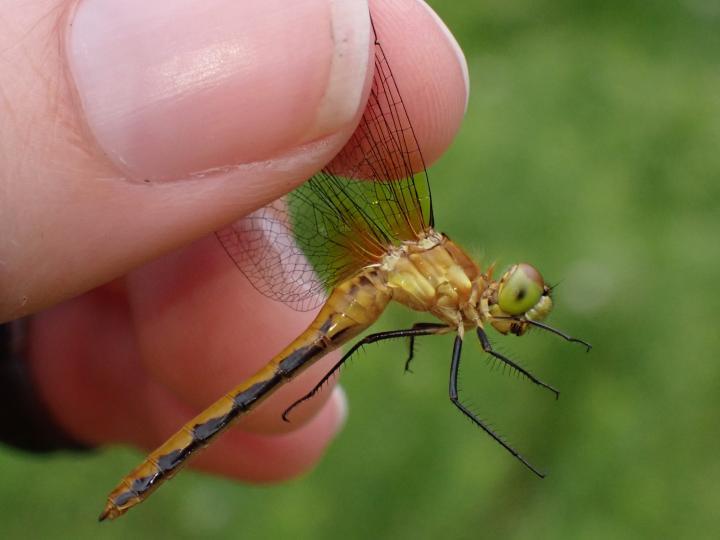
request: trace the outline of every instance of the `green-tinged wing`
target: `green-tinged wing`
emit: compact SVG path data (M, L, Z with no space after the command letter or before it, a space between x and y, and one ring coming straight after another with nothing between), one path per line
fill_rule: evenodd
M418 238L433 224L431 194L420 149L381 45L375 41L375 73L366 110L356 131L343 149L330 164L289 195L249 215L217 233L223 246L238 267L261 293L301 311L312 309L323 303L327 290L365 266L377 263L390 246Z

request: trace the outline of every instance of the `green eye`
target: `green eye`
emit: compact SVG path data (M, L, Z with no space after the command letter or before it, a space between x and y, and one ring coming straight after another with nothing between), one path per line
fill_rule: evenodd
M505 279L503 279L499 290L498 299L499 307L506 313L510 315L520 315L525 313L537 304L542 296L544 289L544 282L539 272L532 266L525 263L521 263L510 269Z

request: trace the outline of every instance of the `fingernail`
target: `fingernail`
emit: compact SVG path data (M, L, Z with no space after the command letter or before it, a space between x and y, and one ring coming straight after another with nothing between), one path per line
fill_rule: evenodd
M336 418L335 433L338 433L344 426L346 422L348 414L348 400L347 395L342 386L338 384L334 388L331 398L335 407L336 407L337 413Z
M367 2L355 0L310 0L290 2L283 0L208 0L201 2L190 0L124 0L120 2L84 0L79 3L68 29L66 44L68 60L82 112L90 131L105 154L133 178L174 179L217 168L269 159L286 150L336 132L353 120L358 110L370 61L370 30Z

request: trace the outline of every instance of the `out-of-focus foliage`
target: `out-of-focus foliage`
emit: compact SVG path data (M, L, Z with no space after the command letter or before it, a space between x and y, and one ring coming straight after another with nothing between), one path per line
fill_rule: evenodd
M712 538L720 528L720 347L718 278L720 274L720 4L710 0L656 1L485 0L477 2L433 2L466 51L473 88L466 120L454 146L430 171L438 226L486 262L532 261L558 286L552 323L595 344L592 353L535 331L523 339L494 337L494 343L563 391L559 401L488 363L476 345L465 346L462 395L534 463L550 473L546 480L537 479L455 411L446 397L451 338L420 340L413 375L403 375L404 343L371 346L347 369L343 381L350 395L350 422L317 470L304 478L280 487L249 487L188 472L120 521L99 526L93 521L107 490L140 456L128 450L106 451L90 457L37 458L0 450L0 533L3 538L394 538ZM416 319L398 307L383 317L378 326L387 329L406 325Z

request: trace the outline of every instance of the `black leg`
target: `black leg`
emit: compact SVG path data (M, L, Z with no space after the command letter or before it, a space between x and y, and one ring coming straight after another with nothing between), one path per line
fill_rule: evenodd
M565 340L569 342L573 342L578 343L586 347L586 352L590 351L592 347L590 344L580 339L572 337L559 330L544 323L538 321L526 320L524 322L530 325L543 329L559 336Z
M436 327L418 328L413 327L409 329L381 332L369 335L354 344L350 349L315 386L312 390L302 397L294 402L283 412L282 417L284 421L289 422L288 415L292 410L303 402L313 397L322 387L357 350L364 345L379 341L405 337L411 337L435 334L438 333ZM446 326L438 325L444 329Z
M546 476L536 469L517 451L486 425L473 413L461 403L458 396L457 383L462 347L462 338L458 335L455 340L454 344L450 375L449 392L450 398L453 404L466 416L474 423L489 435L504 448L534 473L542 479Z
M413 330L420 329L429 329L450 331L450 327L444 324L427 322L420 322L414 324L412 327ZM414 356L414 344L416 335L409 335L409 354L405 364L404 371L412 373L410 368L410 364ZM432 333L439 334L443 332L438 331Z
M478 327L477 329L477 333L484 351L493 356L525 376L534 383L549 390L555 394L556 400L559 396L559 391L539 379L519 365L505 356L493 350L492 346L486 334L482 328Z

